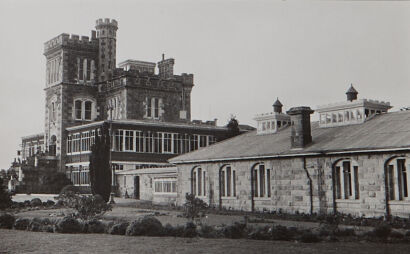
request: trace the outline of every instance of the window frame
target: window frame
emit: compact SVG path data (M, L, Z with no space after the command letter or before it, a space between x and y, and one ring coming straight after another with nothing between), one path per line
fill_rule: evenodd
M230 165L224 165L220 170L219 178L220 182L220 195L222 199L236 198L237 197L236 186L236 170Z

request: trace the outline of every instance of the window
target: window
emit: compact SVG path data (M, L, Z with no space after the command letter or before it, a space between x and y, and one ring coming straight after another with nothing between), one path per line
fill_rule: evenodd
M389 197L390 200L405 200L410 196L408 195L409 189L408 184L410 177L407 171L408 164L406 168L406 158L402 157L398 157L400 158L395 159L388 165L387 172L387 178Z
M56 121L56 104L57 103L53 102L51 104L51 112L50 117L52 122Z
M236 171L229 166L229 165L223 167L220 172L220 180L221 196L224 197L235 197L236 195Z
M271 197L270 176L271 174L270 169L265 169L265 168L264 164L257 164L252 170L252 180L253 196L256 197Z
M115 130L114 137L114 141L115 145L114 147L115 151L123 151L123 130Z
M170 133L163 133L163 152L166 153L172 153L172 134Z
M125 131L125 151L134 151L134 131Z
M154 192L157 193L175 193L177 192L176 185L176 179L174 178L170 178L166 179L155 179L154 182Z
M201 135L199 137L199 147L206 147L207 145L207 136Z
M207 188L206 187L206 172L204 169L203 171L201 167L197 167L192 170L191 181L191 186L192 194L193 194L198 197L205 197Z
M337 163L335 167L336 195L337 199L359 199L359 186L358 171L358 167L356 163L349 160L342 160Z
M82 101L80 100L76 100L75 103L75 119L77 120L81 120L82 118Z
M90 101L86 101L84 105L85 105L85 117L84 115L85 120L91 120L92 106L92 102Z
M146 118L151 118L156 119L160 118L161 114L160 110L162 102L162 100L161 98L153 97L147 97L146 100Z

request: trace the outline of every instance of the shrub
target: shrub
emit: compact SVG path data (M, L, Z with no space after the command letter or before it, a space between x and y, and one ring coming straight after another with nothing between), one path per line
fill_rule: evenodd
M30 220L26 218L20 218L16 219L16 220L14 224L14 229L19 230L27 230L30 223Z
M207 209L207 204L201 199L197 198L192 194L190 194L186 193L186 201L184 205L184 216L193 220L200 217L200 213L204 214L206 209Z
M83 229L82 225L79 221L72 217L65 217L62 219L56 224L55 231L59 233L81 233Z
M163 235L166 236L183 237L184 233L184 231L185 227L180 225L174 227L168 223L167 223L163 229Z
M7 214L4 214L0 215L0 228L7 229L11 229L13 226L15 222L15 217L13 215L9 214L5 213Z
M264 226L266 227L258 227L252 230L250 234L249 233L249 238L257 240L267 240L272 239L272 228L268 226Z
M76 198L76 200L75 204L73 208L75 209L77 213L76 216L84 220L92 218L101 217L106 211L111 210L111 206L105 202L103 198L99 195L96 195L92 196L81 196Z
M38 232L42 231L42 226L41 222L38 221L33 219L30 223L28 227L28 230L36 232Z
M30 205L34 207L41 206L44 204L42 203L41 199L37 198L35 198L30 201Z
M322 240L318 237L319 236L311 232L307 231L308 232L305 232L301 235L300 240L301 242L308 243L314 243L319 242Z
M46 203L47 206L51 206L55 205L55 202L51 200L47 200Z
M334 233L335 236L343 237L354 236L356 235L354 229L352 228L347 228L341 229L339 228L335 230Z
M133 222L128 226L126 231L126 235L133 236L158 236L162 235L163 228L161 222L157 219L151 216L146 216L144 217L139 219Z
M129 223L127 222L122 222L124 223L115 224L109 229L108 233L114 235L125 235L127 228L129 225Z
M105 229L105 226L101 221L94 219L87 222L86 222L85 226L87 234L88 233L104 233Z
M274 240L278 240L291 241L297 233L297 229L291 230L284 226L278 225L272 227L272 239Z
M6 189L6 188L3 184L3 180L4 179L0 178L0 210L7 208L8 208L12 205L12 201L10 195Z
M209 238L218 238L219 236L218 232L216 231L214 227L207 225L201 225L198 232L200 237Z
M183 238L184 237L192 238L197 236L198 234L198 232L196 230L196 225L192 222L187 222L184 228Z
M385 223L384 223L375 227L373 231L375 235L376 236L383 239L387 239L389 236L392 230L391 226Z
M393 231L390 233L390 237L392 238L401 239L402 239L406 236L402 233L397 231Z
M246 224L235 222L233 225L227 226L223 229L223 233L226 238L230 238L235 239L243 238L246 234Z

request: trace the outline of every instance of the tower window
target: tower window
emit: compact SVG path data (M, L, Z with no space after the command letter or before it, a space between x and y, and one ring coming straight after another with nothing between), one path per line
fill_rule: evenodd
M77 120L81 120L82 118L82 101L80 100L76 100L75 103L75 119Z
M86 101L85 104L85 117L84 115L85 120L91 120L92 110L92 102L90 101Z

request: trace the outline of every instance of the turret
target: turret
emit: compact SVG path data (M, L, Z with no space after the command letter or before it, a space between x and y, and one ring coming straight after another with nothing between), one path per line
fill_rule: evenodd
M357 100L357 96L358 92L356 90L352 85L352 83L350 87L346 93L347 97L347 101L353 102L351 101L356 100Z
M278 97L277 100L274 102L273 107L273 111L277 113L282 113L282 105L283 107L282 103L278 100Z
M116 67L116 32L118 29L118 25L117 21L113 19L111 20L107 18L105 19L98 19L96 22L97 38L99 42L99 54L98 59L99 61L98 66L99 64L98 73L99 81L103 81L112 78L114 71Z
M160 77L164 79L168 79L173 78L174 74L173 72L173 68L175 61L173 58L165 59L165 57L163 53L162 55L162 61L158 62L159 74Z

